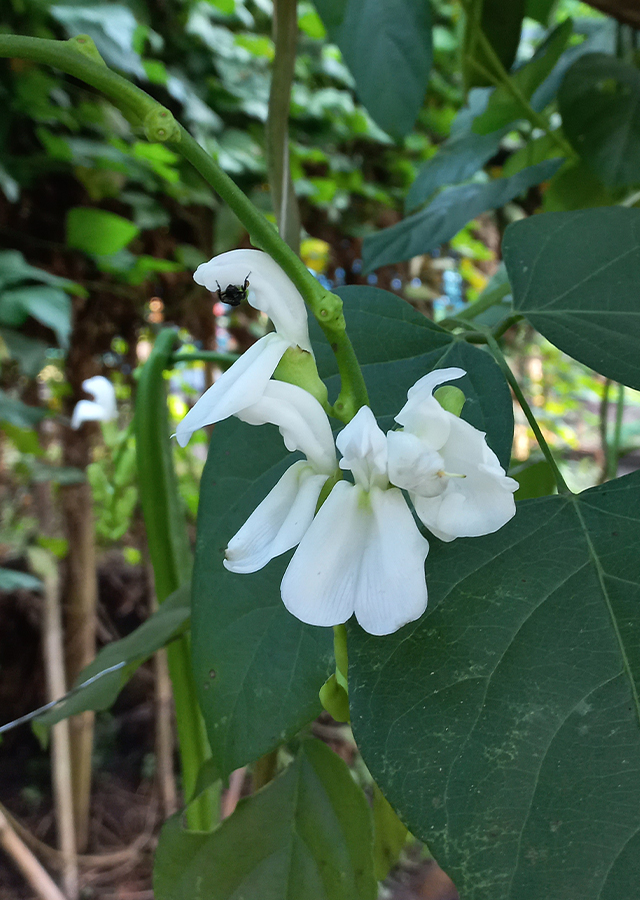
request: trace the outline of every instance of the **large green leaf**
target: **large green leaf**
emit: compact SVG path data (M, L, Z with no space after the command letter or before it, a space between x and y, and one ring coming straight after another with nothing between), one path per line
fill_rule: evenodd
M371 815L362 791L354 782L346 765L325 745L315 740L307 740L302 745L294 762L277 778L258 793L241 801L233 814L211 833L188 833L182 827L178 817L171 818L163 830L156 855L154 889L157 900L183 900L202 897L214 900L376 900L377 884L373 874Z
M434 540L425 566L431 595L426 616L389 637L374 638L354 626L349 628L349 680L354 732L364 759L377 783L413 833L427 842L466 900L610 900L635 897L640 876L640 708L638 698L640 671L640 538L640 472L577 495L547 497L520 503L515 518L497 534L445 544Z
M613 186L640 183L640 73L636 67L603 53L593 53L581 57L567 72L558 95L564 130L571 143L604 183Z
M202 479L194 576L192 641L196 682L215 761L223 775L260 756L295 733L319 712L318 692L332 666L332 631L305 626L287 613L281 602L279 586L289 555L272 561L266 568L252 575L231 574L222 565L225 546L295 457L287 454L275 427L252 427L233 420L216 425ZM367 380L372 408L386 429L392 426L394 416L404 404L408 387L434 367L461 365L469 374L458 382L468 397L462 416L487 433L489 442L505 466L509 461L513 429L512 406L508 387L497 365L485 351L453 338L393 294L367 287L341 288L347 325ZM338 390L335 360L317 325L311 328L320 372L333 396Z
M638 302L638 285L640 281L640 210L616 207L544 214L524 220L508 227L503 243L503 253L512 288L515 309L526 315L532 325L560 349L609 378L640 390L640 306Z
M430 4L421 0L314 0L317 9L327 29L330 39L337 43L355 80L358 97L379 126L398 139L410 131L423 104L432 60Z
M93 662L83 669L76 680L74 689L65 701L38 719L42 725L51 726L65 718L89 710L105 710L113 704L121 690L140 665L160 648L184 632L188 624L190 611L189 600L189 586L187 585L170 595L150 617L129 635L102 648Z
M487 210L500 208L533 186L550 178L563 162L559 159L551 159L521 171L509 178L501 178L485 183L475 183L446 189L421 211L382 231L365 238L363 246L363 260L366 271L406 260L433 250L452 238L471 220Z
M28 337L16 329L0 327L0 337L10 357L18 361L20 370L29 377L33 378L39 373L44 364L48 348L47 344L43 341Z

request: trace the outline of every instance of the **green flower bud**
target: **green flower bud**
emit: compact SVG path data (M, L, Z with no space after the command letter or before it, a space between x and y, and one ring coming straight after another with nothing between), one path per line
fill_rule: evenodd
M437 389L433 395L442 408L456 416L460 416L463 407L466 399L465 395L459 388L450 385L446 385Z
M337 722L348 722L350 718L348 695L344 688L337 681L336 674L332 674L319 691L319 695L322 706Z
M312 354L298 346L290 346L285 352L276 369L273 376L277 380L287 382L303 388L318 400L322 406L326 408L328 400L328 394L326 386L319 377L315 360Z

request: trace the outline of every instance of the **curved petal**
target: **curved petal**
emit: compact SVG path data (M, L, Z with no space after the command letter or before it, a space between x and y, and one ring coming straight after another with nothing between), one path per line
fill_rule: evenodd
M446 472L463 476L449 478L444 492L439 496L428 498L411 495L418 517L436 536L445 541L452 540L457 537L473 537L495 532L513 517L516 509L513 494L519 485L515 480L507 477L496 456L487 444L485 435L463 420L453 417L449 439L441 451Z
M407 402L395 418L405 429L417 435L428 442L432 449L439 450L448 439L451 413L444 410L432 395L435 388L442 383L462 377L467 373L457 366L432 371L417 381L409 390L407 396Z
M337 466L335 447L330 423L327 415L318 401L307 391L295 385L279 381L269 381L261 398L254 404L238 412L237 417L250 424L257 425L268 423L277 425L289 451L301 450L319 473L333 474Z
M290 562L281 585L282 598L287 610L307 624L329 626L344 623L354 611L362 627L374 634L388 634L421 615L428 603L423 564L428 551L428 543L420 534L400 491L373 488L369 494L360 487L339 481L321 507Z
M412 433L403 431L394 431L387 433L389 481L395 486L428 497L435 496L443 492L446 486L443 476L445 467L442 456L425 442Z
M396 489L382 490L373 487L370 494L373 521L361 564L355 600L355 612L358 622L366 632L377 635L389 634L422 615L427 605L427 587L425 577L425 561L429 548L428 541L420 534L412 515L400 491Z
M226 551L225 567L235 573L250 573L261 569L273 558L289 550L299 542L313 520L319 496L327 476L316 474L306 462L300 461L291 466L230 541Z
M87 400L80 400L75 406L73 411L70 426L76 431L85 421L107 421L114 417L107 414L103 406L99 403Z
M176 433L178 444L182 447L186 446L193 432L200 428L225 419L258 401L289 344L278 333L270 333L255 343L225 372L216 381L202 396L177 426Z
M343 457L340 461L340 467L352 471L356 482L367 490L374 484L383 488L388 484L387 469L387 443L385 434L379 427L372 411L368 406L363 406L339 434L335 442Z
M336 484L318 512L295 552L281 582L281 594L285 607L296 617L307 624L330 626L345 623L354 612L355 586L360 562L368 536L368 529L359 514L359 497L361 490L342 480Z
M114 419L117 414L117 408L115 390L113 385L108 379L103 376L94 376L82 382L82 387L85 392L93 396L95 402L103 408L105 414L104 420Z
M252 306L264 312L273 322L278 333L291 344L312 352L308 331L307 313L303 298L293 283L282 269L267 253L253 249L241 249L226 252L199 266L194 274L194 281L213 292L218 291L218 283L223 290L230 284L242 285L247 278L250 284L248 300Z

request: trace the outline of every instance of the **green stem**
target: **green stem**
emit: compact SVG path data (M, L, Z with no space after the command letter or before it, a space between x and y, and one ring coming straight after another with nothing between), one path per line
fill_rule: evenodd
M571 493L558 467L551 451L545 439L529 405L526 400L515 377L512 372L502 351L492 334L487 331L487 343L493 355L504 374L523 411L535 435L541 449L551 468L559 493Z
M544 131L570 160L578 160L579 156L565 138L550 127L549 123L544 116L532 107L528 98L523 94L518 85L510 76L486 35L482 29L479 22L474 22L474 37L491 65L490 70L469 53L468 60L481 75L496 86L502 85L521 106L525 117L535 126ZM470 5L463 0L462 5L468 16L470 13Z
M254 206L233 181L175 120L170 112L147 94L107 68L101 61L95 61L98 52L93 48L93 58L86 55L92 43L85 35L67 42L11 35L0 35L0 57L20 57L51 65L78 78L101 91L128 116L142 123L148 140L162 142L189 161L235 213L247 230L254 245L265 251L279 264L296 286L317 320L336 356L341 377L341 391L334 407L334 414L347 423L361 406L368 404L367 391L355 353L348 337L340 298L328 291L314 278L294 251L282 240L273 226Z
M606 476L607 480L612 479L616 477L620 453L621 433L624 412L625 398L625 390L624 385L619 384L616 402L616 416L612 440L607 442L606 457Z
M472 319L501 302L503 298L511 292L511 285L507 282L492 290L486 290L479 296L477 300L457 313L454 319L467 320Z
M134 420L139 487L158 602L162 602L191 577L191 553L179 496L170 443L164 372L170 363L178 336L172 329L164 329L158 334L152 351L142 370L137 389ZM199 772L211 753L197 699L192 667L189 635L185 634L167 646L168 663L174 694L184 793L186 797L192 797ZM217 820L212 791L206 791L186 809L187 821L190 828L202 831L211 830Z
M176 351L170 358L169 365L173 366L178 363L199 361L217 364L226 369L231 365L239 358L238 354L213 351L202 351L198 350L193 352L187 351Z
M275 0L273 15L273 33L275 48L265 136L265 145L272 201L281 237L297 254L300 242L300 215L289 164L289 116L291 92L294 74L298 31L297 0Z

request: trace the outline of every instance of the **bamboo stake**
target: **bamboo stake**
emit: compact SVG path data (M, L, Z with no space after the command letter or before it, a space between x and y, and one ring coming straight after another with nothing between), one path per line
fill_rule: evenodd
M28 848L11 828L4 814L0 810L0 844L8 855L20 870L33 889L41 900L65 900L65 897L48 874Z
M78 896L78 869L73 804L69 724L68 720L63 720L51 728L51 757L53 790L59 845L62 858L62 878L67 900L75 900ZM33 548L29 553L32 569L38 572L44 583L43 645L48 699L54 699L66 693L64 649L59 580L56 561L45 551Z

